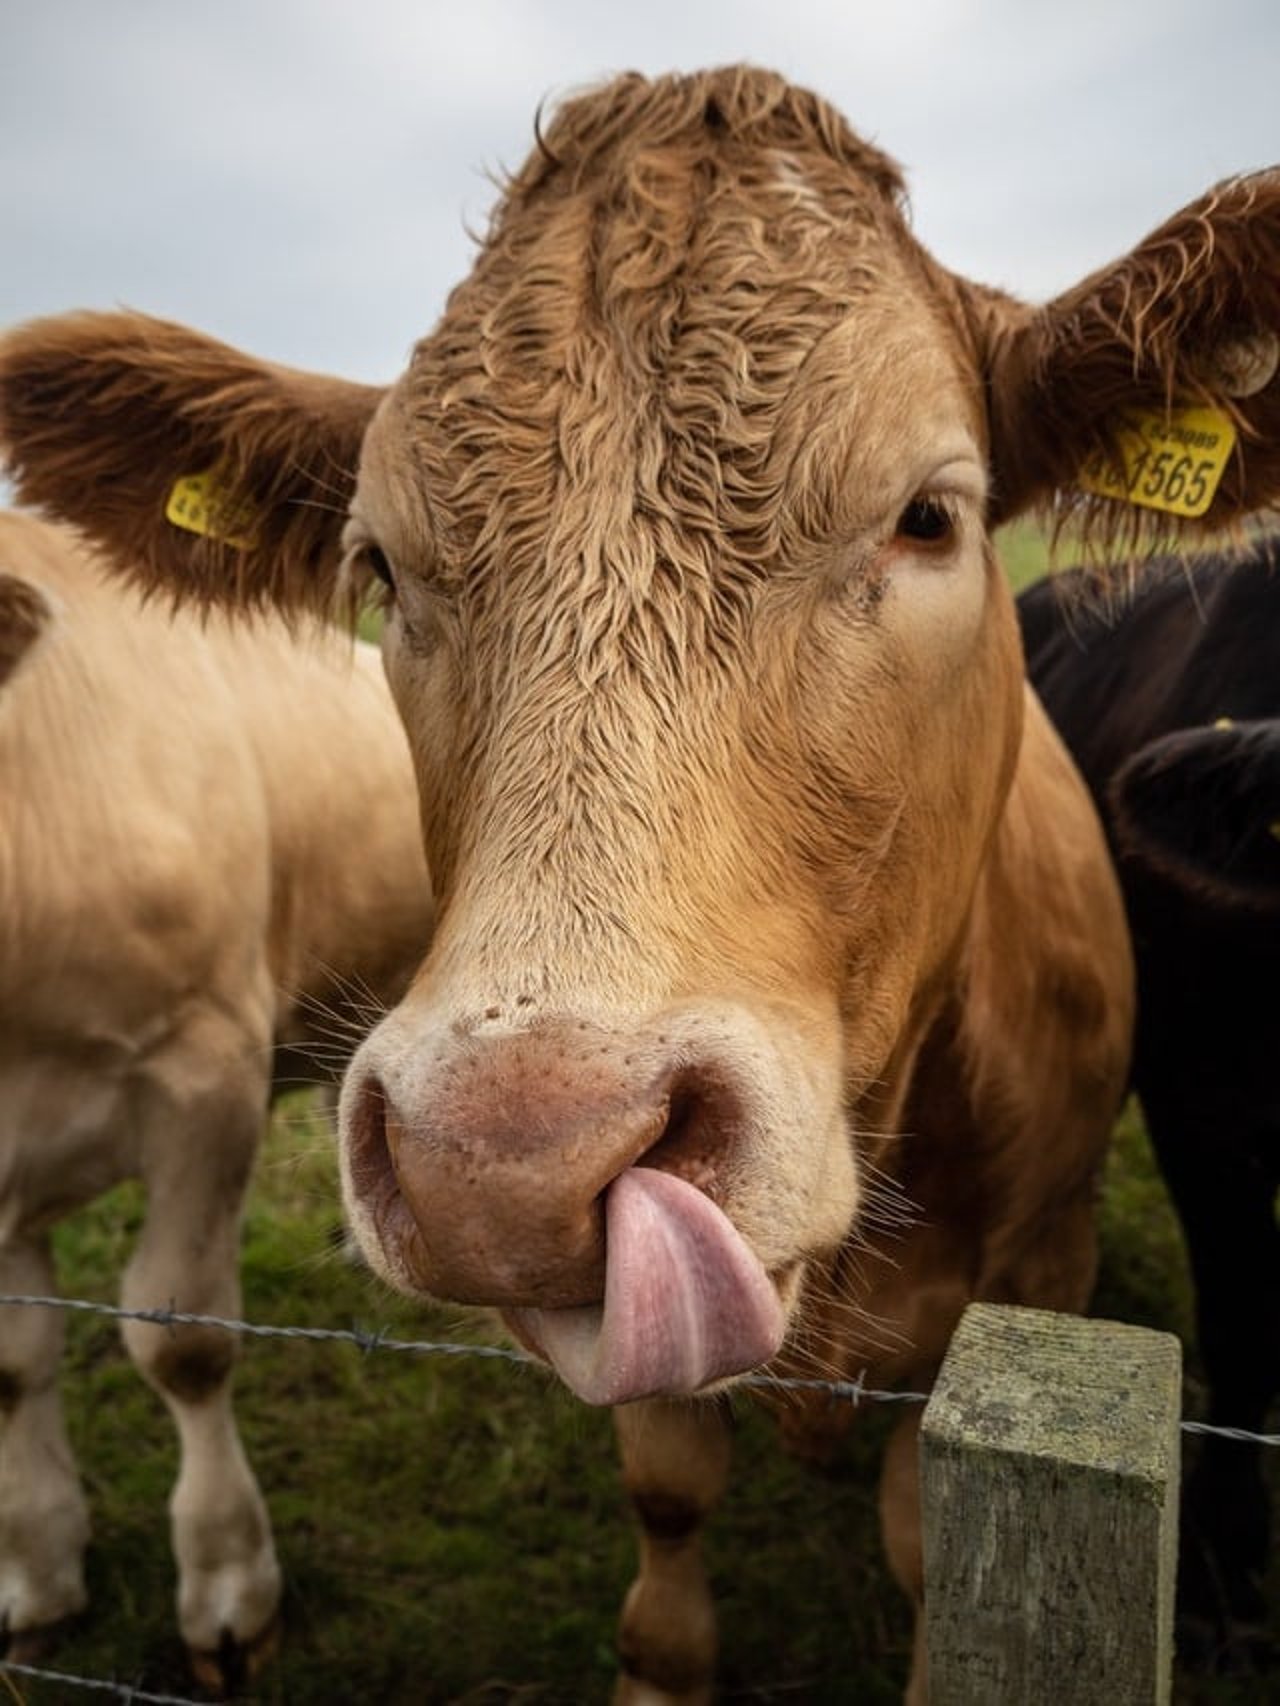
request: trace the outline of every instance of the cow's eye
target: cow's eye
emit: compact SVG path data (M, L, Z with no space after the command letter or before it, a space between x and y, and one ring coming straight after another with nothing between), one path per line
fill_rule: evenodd
M361 554L367 567L387 589L394 592L395 588L395 578L388 556L378 544L369 543L363 549Z
M920 545L939 546L948 543L953 535L955 523L952 509L943 498L920 496L908 503L898 518L896 536Z

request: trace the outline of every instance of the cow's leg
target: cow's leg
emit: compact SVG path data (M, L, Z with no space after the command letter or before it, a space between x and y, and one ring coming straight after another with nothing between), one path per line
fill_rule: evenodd
M83 1608L86 1601L82 1558L89 1536L89 1515L67 1436L57 1384L65 1321L59 1309L10 1305L0 1310L0 1612L11 1658L34 1657L44 1644L40 1632ZM0 1290L7 1294L52 1295L56 1285L47 1234L18 1233L0 1247Z
M131 1357L171 1411L180 1439L180 1471L170 1501L172 1539L178 1574L178 1620L198 1677L215 1686L234 1684L271 1646L281 1585L268 1513L239 1439L231 1403L231 1375L237 1347L234 1335L220 1328L195 1325L161 1326L126 1320L122 1332ZM143 1169L149 1204L139 1244L123 1279L123 1304L128 1309L170 1308L185 1313L231 1317L239 1315L238 1232L242 1201L267 1105L265 1083L247 1084L231 1070L227 1084L181 1099L181 1129L170 1128L147 1143Z
M885 1452L880 1485L880 1517L885 1550L894 1576L915 1607L915 1626L912 1664L905 1698L906 1706L925 1706L928 1699L927 1656L923 1607L924 1583L922 1518L919 1461L919 1437L924 1408L913 1406L892 1432Z
M624 1480L641 1524L639 1570L625 1600L619 1627L619 1654L623 1671L614 1700L627 1706L690 1706L710 1700L717 1652L715 1614L701 1553L701 1527L726 1485L730 1455L727 1416L718 1402L650 1400L620 1407L613 1412L621 1448Z

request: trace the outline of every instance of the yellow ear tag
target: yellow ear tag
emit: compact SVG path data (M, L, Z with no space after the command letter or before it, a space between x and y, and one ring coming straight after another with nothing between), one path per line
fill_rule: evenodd
M1280 842L1280 821L1271 823L1268 827L1269 834Z
M239 549L248 549L252 544L254 512L249 502L233 503L231 492L222 484L217 468L203 472L181 476L170 491L165 510L166 520L180 529L213 539Z
M1180 407L1167 412L1126 411L1115 427L1115 460L1100 448L1091 454L1078 475L1078 484L1087 491L1191 519L1208 511L1237 438L1233 422L1225 413L1210 407Z

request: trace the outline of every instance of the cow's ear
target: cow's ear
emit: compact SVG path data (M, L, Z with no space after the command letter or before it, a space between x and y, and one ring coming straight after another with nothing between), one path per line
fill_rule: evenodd
M120 569L145 588L204 603L322 608L332 599L336 583L340 538L365 428L382 394L379 389L269 365L179 326L132 313L80 313L31 322L0 339L0 452L12 473L19 499L75 525Z
M1119 856L1160 875L1164 882L1218 906L1280 912L1280 725L1273 720L1179 730L1151 741L1130 757L1113 777L1107 790Z
M53 614L48 600L41 590L23 578L0 571L0 690L24 661L50 624Z
M1280 500L1280 168L1226 183L1173 217L1124 258L1043 307L1033 310L992 292L975 292L971 299L984 350L989 391L996 522L1040 504L1077 519L1106 547L1120 540L1168 540L1187 530L1213 530ZM1193 406L1210 412L1199 418L1182 413ZM1221 475L1210 465L1221 455Z

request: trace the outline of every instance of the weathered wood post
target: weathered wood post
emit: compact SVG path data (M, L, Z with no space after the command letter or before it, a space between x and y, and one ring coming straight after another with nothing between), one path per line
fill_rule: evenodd
M1170 1700L1179 1471L1180 1345L1170 1334L1021 1308L976 1304L962 1318L924 1416L921 1449L930 1706L1149 1706Z

